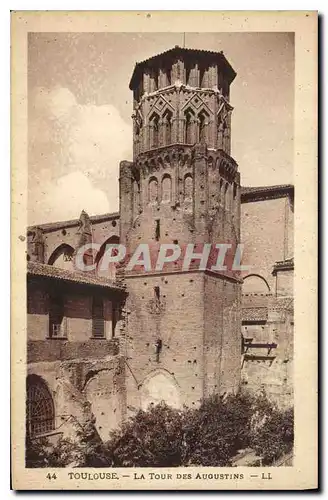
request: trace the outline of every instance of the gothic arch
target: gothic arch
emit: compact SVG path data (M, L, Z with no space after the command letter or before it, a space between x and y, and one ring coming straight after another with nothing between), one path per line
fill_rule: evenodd
M208 112L207 112L204 108L199 111L198 116L198 141L203 143L208 141L207 133L209 116Z
M266 294L270 293L270 287L266 279L262 276L258 274L249 274L243 279L242 292L245 294L255 294L253 293L262 294Z
M90 405L90 408L96 420L95 423L97 430L102 438L106 441L109 437L109 431L115 428L117 428L121 421L121 396L116 383L115 382L115 374L114 365L106 367L102 366L98 369L88 372L86 376L83 392Z
M169 145L173 142L172 139L172 124L173 114L171 110L167 109L166 109L163 114L163 129L164 135L163 133L164 138L163 145Z
M184 114L185 120L184 141L187 144L194 144L195 142L195 113L190 107L185 110Z
M161 185L161 201L164 202L170 202L172 199L172 183L171 176L168 174L164 174Z
M156 204L158 201L158 182L157 178L153 176L149 179L148 188L148 199L149 203L154 204Z
M191 173L187 173L184 177L184 187L183 191L184 201L189 202L193 201L192 200L193 194L193 178Z
M56 248L52 253L48 261L48 265L53 265L62 269L69 269L67 270L73 269L73 260L74 248L66 243L63 243Z
M55 429L55 410L53 398L46 382L40 377L34 374L28 376L26 380L26 431L30 437L34 437L51 432Z
M149 119L150 143L150 148L153 149L159 147L159 124L160 118L158 114L159 113L153 112Z
M106 269L102 269L102 265L104 262L104 255L106 251L107 245L114 245L119 244L119 236L113 235L107 239L101 246L95 258L96 270L98 276L103 276L107 277L111 279L115 279L116 267L114 263L110 263L108 267L106 265Z
M141 406L145 411L151 404L155 405L164 401L170 406L176 408L182 408L181 395L181 390L174 376L168 371L164 369L157 369L148 374L140 385L139 388L141 395Z

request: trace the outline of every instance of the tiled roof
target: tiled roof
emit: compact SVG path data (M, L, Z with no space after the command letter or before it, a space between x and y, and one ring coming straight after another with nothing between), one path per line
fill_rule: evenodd
M274 275L279 271L293 270L294 268L294 258L290 258L283 261L278 261L274 263L272 274Z
M78 284L102 287L124 292L126 287L112 280L94 275L89 272L81 272L64 270L50 265L36 262L27 262L27 276L36 277L36 276L54 280Z
M28 227L28 230L37 227L41 228L44 232L49 232L70 227L78 226L79 222L79 219L72 219L74 220L69 220L50 223L40 224ZM99 215L90 216L91 223L96 223L105 221L110 220L118 219L120 215L118 211L113 213L107 213Z
M251 308L243 308L242 311L242 320L243 322L262 321L266 321L268 317L268 308L266 307L255 307Z
M136 63L133 74L130 81L129 88L133 90L135 82L139 75L146 67L150 68L158 61L171 58L177 55L188 56L205 56L217 59L225 67L227 71L230 75L230 82L232 82L236 75L236 73L228 61L225 57L222 51L213 51L198 49L192 49L175 46L175 47L159 54L153 56L143 61Z
M294 186L291 184L284 184L282 185L260 186L241 186L241 202L250 201L260 200L265 198L278 197L283 196L287 193L294 193Z

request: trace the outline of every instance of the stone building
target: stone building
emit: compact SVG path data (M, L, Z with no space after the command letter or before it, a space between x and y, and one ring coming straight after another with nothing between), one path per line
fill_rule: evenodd
M243 274L242 321L243 347L242 352L242 383L255 390L262 387L283 406L289 406L292 400L293 390L293 274L294 267L293 252L293 229L294 189L292 185L242 188L241 200L242 204L242 238L245 244L244 263L250 265L250 271Z
M90 217L82 211L80 219L31 227L28 231L28 345L27 412L28 428L33 435L52 432L73 432L72 421L95 416L97 428L103 437L135 409L164 400L176 407L197 405L202 398L214 393L236 392L242 383L256 391L264 387L283 405L291 404L292 390L293 303L292 290L293 260L293 186L277 186L254 188L241 187L238 166L230 154L231 121L230 86L236 75L223 53L176 48L136 65L130 83L133 94L133 161L120 163L120 213ZM235 247L241 240L245 246L245 263L253 267L242 276L232 271L213 271L209 266L199 271L196 254L186 270L178 260L159 270L131 270L123 263L118 269L113 265L104 272L101 267L107 245L121 243L131 256L140 243L147 243L155 255L163 243L179 246L228 243ZM91 242L98 244L98 253L89 252L84 257L93 270L86 272L76 270L74 259L79 248Z

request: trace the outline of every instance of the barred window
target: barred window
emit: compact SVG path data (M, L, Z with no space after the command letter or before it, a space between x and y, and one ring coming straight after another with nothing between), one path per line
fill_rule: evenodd
M55 415L53 399L45 382L39 376L32 375L27 378L26 387L26 425L28 434L31 438L34 437L51 432L55 429Z
M96 296L93 298L92 315L92 336L95 338L105 338L105 329L104 314L103 299L100 297Z

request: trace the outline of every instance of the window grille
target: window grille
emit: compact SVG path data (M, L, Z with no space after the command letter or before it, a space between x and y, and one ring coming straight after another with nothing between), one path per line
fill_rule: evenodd
M30 437L34 437L53 431L55 428L55 416L53 399L44 381L40 377L34 376L30 376L27 380L26 418L27 426L27 431Z

